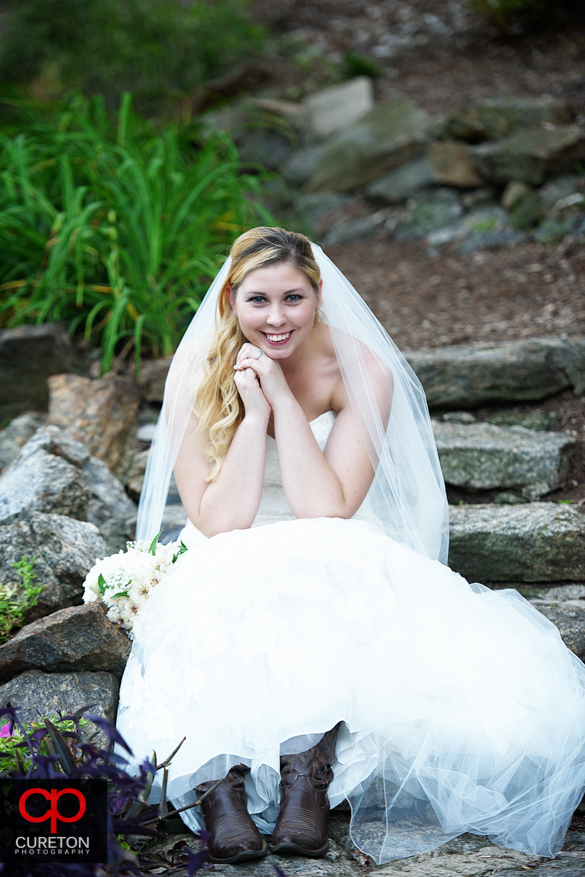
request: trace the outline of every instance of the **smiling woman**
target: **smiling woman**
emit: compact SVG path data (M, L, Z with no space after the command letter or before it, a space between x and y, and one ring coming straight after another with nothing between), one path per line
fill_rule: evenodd
M181 535L188 548L157 586L134 628L135 639L120 691L119 728L137 756L173 750L184 733L188 737L171 764L167 794L178 807L188 807L209 791L199 812L187 808L181 815L195 831L205 826L214 862L242 862L265 854L267 833L273 853L321 856L326 852L329 804L351 801L351 839L378 863L425 852L468 830L505 846L543 855L556 855L585 781L585 668L564 646L555 628L514 591L496 592L467 582L439 561L446 560L446 498L422 388L368 308L323 252L301 235L279 229L258 227L239 237L173 360L139 514L139 536L151 538L158 528L172 466L190 520Z

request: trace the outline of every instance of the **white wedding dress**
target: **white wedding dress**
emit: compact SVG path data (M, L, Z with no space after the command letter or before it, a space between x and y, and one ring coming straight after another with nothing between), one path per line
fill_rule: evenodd
M222 777L232 765L243 762L252 768L247 780L250 810L262 831L271 832L279 804L279 753L304 751L341 720L333 782L328 793L333 807L348 797L352 811L351 836L355 843L379 863L427 851L466 831L486 835L501 846L548 856L556 855L585 783L585 666L564 646L556 628L513 590L495 591L471 584L437 561L430 560L384 535L365 514L351 519L294 519L282 489L275 441L268 436L265 488L254 528L206 538L189 524L182 535L189 549L155 589L135 628L136 637L121 687L118 727L138 758L168 756L183 736L187 738L170 767L168 796L177 807L193 802L196 783ZM323 450L336 415L327 411L310 424ZM182 814L186 823L196 830L200 824L194 809Z

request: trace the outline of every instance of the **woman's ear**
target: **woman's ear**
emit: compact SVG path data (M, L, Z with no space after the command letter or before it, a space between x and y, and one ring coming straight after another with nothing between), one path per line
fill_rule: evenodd
M235 295L231 286L226 284L225 289L225 294L228 299L231 308L235 316L237 316L235 306Z
M321 305L322 295L323 280L321 278L319 282L318 302L319 306Z

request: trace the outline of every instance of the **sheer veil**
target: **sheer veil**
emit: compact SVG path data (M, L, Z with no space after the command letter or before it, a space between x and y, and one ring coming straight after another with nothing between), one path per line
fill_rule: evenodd
M365 501L382 532L425 556L447 562L448 540L448 510L445 489L424 392L418 379L385 330L349 282L318 245L311 244L324 282L320 312L329 328L351 405L376 474ZM163 404L148 462L138 511L137 538L151 540L160 529L172 472L191 413L194 396L206 362L215 328L217 302L227 279L230 263L229 257L212 283L178 348L169 370ZM372 361L387 375L389 419L382 412L371 381Z

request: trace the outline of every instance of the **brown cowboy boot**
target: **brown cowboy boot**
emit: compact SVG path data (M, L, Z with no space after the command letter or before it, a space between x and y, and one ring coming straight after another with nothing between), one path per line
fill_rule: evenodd
M328 850L327 824L329 809L327 790L334 777L331 767L335 759L335 747L338 725L325 735L317 745L306 752L295 755L284 755L280 757L281 775L281 800L279 814L269 847L273 853L285 855L295 854L311 857L322 857Z
M266 855L267 846L247 810L247 801L243 776L248 769L245 765L241 764L231 768L223 782L201 802L201 809L206 829L210 834L207 845L212 862L229 864L246 861ZM195 790L198 798L214 786L217 781L208 781L197 786Z

